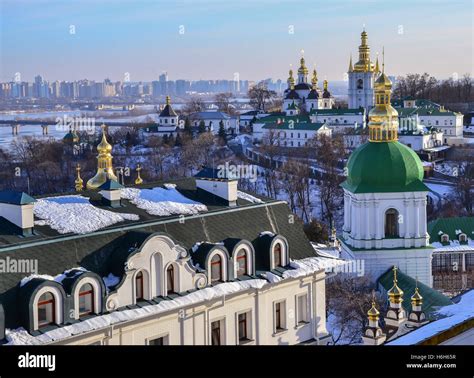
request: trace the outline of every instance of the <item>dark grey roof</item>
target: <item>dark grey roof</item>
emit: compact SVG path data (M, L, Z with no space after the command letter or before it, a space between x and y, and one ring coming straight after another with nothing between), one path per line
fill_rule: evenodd
M323 98L330 98L331 96L330 92L326 90L323 92Z
M217 120L226 119L230 119L231 117L227 114L223 112L217 111L204 111L200 112L197 112L190 114L189 118L193 120L202 119L219 119Z
M150 215L126 201L122 201L124 206L110 211L140 214L140 221L128 221L88 234L59 234L46 226L35 227L36 236L25 238L3 235L0 229L0 259L34 259L38 261L38 274L56 275L73 268L80 266L103 277L111 273L119 277L123 276L124 264L132 253L136 253L144 242L152 235L157 233L167 235L189 252L197 242L217 243L222 242L229 248L240 240L246 240L254 245L256 257L256 265L259 270L260 255L268 254L266 236L258 235L263 231L270 231L287 239L289 246L289 254L292 259L300 259L316 255L304 233L301 221L297 220L292 224L288 220L292 214L286 202L266 199L264 203L254 204L239 198L235 207L217 206L201 201L208 206L208 212L186 217L186 222L182 223L179 216L159 217ZM23 273L0 274L0 301L6 310L7 326L16 326L19 318L16 305L18 297L20 280L29 274ZM196 191L194 180L175 181L180 192L195 201L199 195ZM157 187L155 182L147 187ZM87 190L82 195L92 195ZM98 198L97 192L91 192ZM91 198L91 204L96 201Z
M307 99L318 99L319 97L319 95L317 91L313 89L312 89L308 95Z
M22 205L31 203L35 202L35 199L23 192L8 190L3 190L1 191L0 192L0 203L4 203L18 205Z
M125 187L119 183L116 180L112 180L108 178L107 181L102 184L98 189L103 190L112 190L121 189Z
M294 86L295 90L309 90L311 89L311 85L307 83L300 83Z
M176 117L177 115L177 114L173 109L171 106L172 105L167 104L160 113L159 116L160 117Z
M299 95L298 94L295 90L290 90L292 91L289 91L285 98L286 99L300 99Z
M202 169L193 177L200 178L212 179L227 180L234 180L237 178L232 177L226 169L221 169L206 167Z

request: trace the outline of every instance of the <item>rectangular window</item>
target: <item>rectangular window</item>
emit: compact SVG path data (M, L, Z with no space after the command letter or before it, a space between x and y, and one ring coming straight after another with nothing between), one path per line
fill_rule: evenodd
M285 318L285 303L283 302L278 302L274 304L274 315L275 333L281 332L282 331L286 329Z
M307 295L305 294L303 295L297 296L297 325L302 324L304 324L308 322L307 306Z
M93 312L93 301L92 292L87 292L85 293L81 293L79 296L79 314L80 316L89 314Z
M222 343L221 334L222 336L221 329L221 321L219 320L211 323L211 345L221 345Z
M157 337L159 338L149 339L148 341L148 345L167 345L169 344L168 340L168 336Z
M240 343L244 342L249 340L249 332L248 325L249 327L248 320L249 320L248 313L242 313L238 315L238 338Z

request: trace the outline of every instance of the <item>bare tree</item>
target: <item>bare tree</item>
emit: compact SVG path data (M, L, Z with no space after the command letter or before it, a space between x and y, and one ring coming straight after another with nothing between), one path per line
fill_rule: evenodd
M357 344L361 342L361 337L367 322L367 312L371 306L374 288L373 284L367 276L360 277L352 276L342 276L339 272L339 276L329 279L326 286L326 306L328 314L328 321L331 325L332 336L334 344ZM385 301L376 296L377 308L382 312L384 311Z
M182 109L183 114L188 115L192 113L197 112L204 111L205 109L205 105L203 101L200 97L196 96L191 96L185 103Z
M219 93L214 96L214 101L219 110L220 111L233 115L235 112L235 108L231 105L231 101L234 97L232 93L228 92L224 93Z
M261 82L249 89L248 93L249 101L250 105L256 109L265 112L267 104L271 103L277 96L276 92L268 89L266 82Z

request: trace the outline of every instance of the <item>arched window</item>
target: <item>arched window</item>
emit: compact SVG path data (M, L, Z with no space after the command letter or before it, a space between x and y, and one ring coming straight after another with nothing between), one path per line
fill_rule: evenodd
M362 79L358 79L357 84L357 89L363 89L363 81Z
M397 237L399 236L398 225L398 211L394 209L390 209L386 211L385 216L385 237Z
M51 324L55 323L55 300L53 294L50 292L46 292L40 296L37 307L38 309L38 327L42 327Z
M169 265L169 266L166 271L167 283L167 295L169 295L175 293L175 287L174 282L175 284L175 274L173 265Z
M467 235L463 233L462 232L459 236L459 241L464 243L467 242Z
M94 312L94 293L92 285L88 283L86 283L80 288L79 295L79 317L85 316Z
M222 257L218 254L217 254L212 257L211 262L211 282L215 282L222 281Z
M283 263L282 258L282 250L281 245L282 244L278 243L274 246L273 252L273 256L274 268L279 267L281 267Z
M247 253L245 249L240 249L237 254L236 256L237 270L237 277L240 277L248 274L248 269L247 271L248 264Z
M136 301L141 300L143 300L144 296L144 279L143 274L142 272L138 272L135 279L136 287Z

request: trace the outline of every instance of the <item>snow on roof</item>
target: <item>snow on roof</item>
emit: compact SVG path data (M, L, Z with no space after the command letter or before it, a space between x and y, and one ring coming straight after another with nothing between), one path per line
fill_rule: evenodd
M69 195L65 196L51 197L39 199L34 203L34 215L42 220L35 222L36 225L47 225L61 234L72 233L82 234L96 231L101 229L126 220L139 220L139 215L114 212L98 208L92 205L87 198L79 195Z
M67 278L71 278L76 276L82 273L87 271L85 268L81 267L77 267L66 270L62 273L55 276L54 277L50 275L43 275L33 274L29 276L23 278L20 282L20 287L24 286L26 284L32 280L35 279L41 279L53 281L60 283L67 277ZM74 275L69 274L74 271L76 271Z
M262 232L261 233L260 231L259 236L262 236L267 235L272 237L276 235L273 232L269 231L264 231Z
M254 203L263 203L263 201L247 193L240 191L238 191L237 194L238 198Z
M173 184L164 184L165 188L157 187L146 189L126 188L121 190L121 197L127 199L139 208L143 209L152 215L163 216L167 216L177 214L183 214L191 215L208 210L206 206L198 202L191 200L180 193Z
M460 302L451 305L445 306L435 313L443 317L442 318L431 322L386 344L389 345L410 345L417 344L438 334L453 327L462 323L467 320L474 318L474 290L470 290L461 296Z
M49 343L60 340L89 331L101 329L117 323L133 320L174 310L187 306L224 297L228 295L251 289L260 289L266 285L290 278L295 278L310 274L327 268L323 260L331 260L330 264L334 264L335 259L327 259L320 257L312 257L301 260L297 260L291 261L290 266L295 269L285 271L282 278L275 279L276 275L267 271L266 276L267 280L263 279L253 279L241 281L227 282L210 287L205 288L171 300L165 300L157 304L134 309L119 311L93 317L77 323L57 328L43 333L37 336L32 336L22 327L15 329L6 329L6 338L8 341L7 345L36 345ZM107 285L106 281L113 280L113 276L110 275L103 278Z
M105 277L101 277L104 282L104 283L108 290L109 289L115 286L120 282L120 278L111 273L107 276Z

